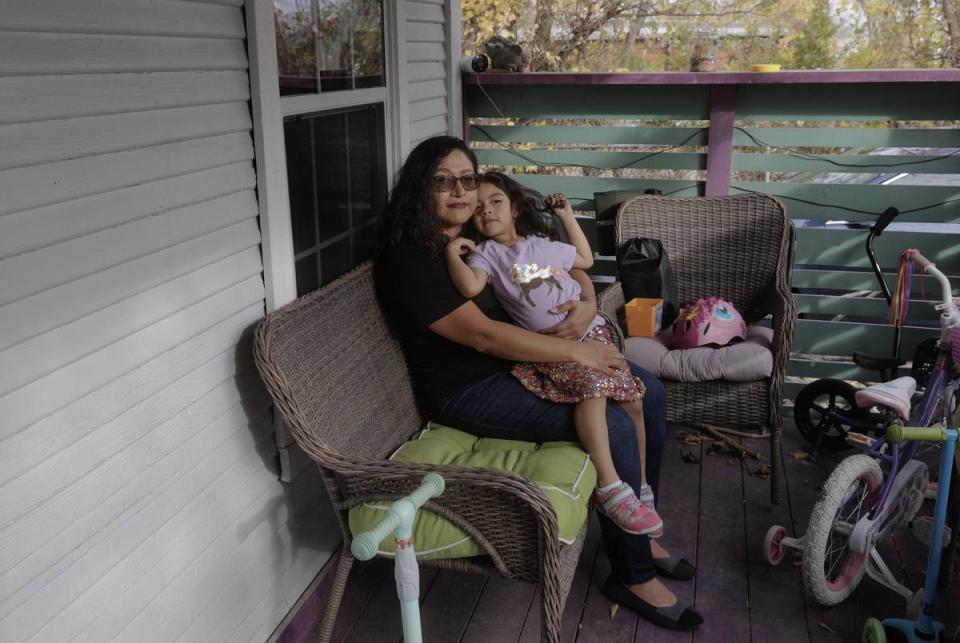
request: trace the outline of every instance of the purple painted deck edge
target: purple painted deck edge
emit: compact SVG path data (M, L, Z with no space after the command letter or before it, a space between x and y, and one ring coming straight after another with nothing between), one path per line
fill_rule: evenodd
M712 86L710 98L710 124L709 128L705 196L726 196L729 191L732 161L733 140L735 112L736 85Z
M488 73L463 76L463 85L632 85L643 84L666 85L726 85L749 84L814 84L837 83L858 84L871 83L946 82L960 82L960 69L888 69L884 70L804 70L771 72L654 72L632 73L556 73L552 72Z
M295 615L284 630L274 643L299 643L310 640L314 631L321 621L328 601L336 570L336 563L339 559L338 551L331 558L332 564L327 564L320 573L325 575L316 588L300 607Z

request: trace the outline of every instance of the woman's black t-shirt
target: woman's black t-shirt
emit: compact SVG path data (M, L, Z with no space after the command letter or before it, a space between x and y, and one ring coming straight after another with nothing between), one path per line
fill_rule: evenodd
M403 242L387 248L375 261L374 274L377 296L385 316L405 355L417 398L422 410L430 414L449 396L466 386L480 381L496 373L508 371L512 363L453 342L430 330L429 326L471 300L461 295L450 278L443 255L433 256L426 250ZM491 319L510 322L510 318L498 303L489 285L472 301Z

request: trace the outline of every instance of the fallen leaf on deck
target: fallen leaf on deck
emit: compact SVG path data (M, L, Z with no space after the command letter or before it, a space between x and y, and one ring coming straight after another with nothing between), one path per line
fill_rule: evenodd
M818 626L827 631L833 633L834 631L833 629L826 624L822 622L818 622Z
M613 602L610 606L610 619L612 620L617 612L619 608L619 604Z
M682 460L687 463L695 464L700 462L699 458L694 454L690 450L684 449L681 453Z
M809 458L809 452L803 451L794 451L796 452L791 452L787 455L796 460L804 460Z
M757 476L763 479L768 479L771 475L771 470L770 465L766 464L761 464L755 472Z

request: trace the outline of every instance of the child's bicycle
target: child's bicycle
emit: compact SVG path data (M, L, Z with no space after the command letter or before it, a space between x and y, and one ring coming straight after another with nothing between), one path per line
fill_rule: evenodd
M890 420L883 414L859 407L855 401L856 389L845 381L829 378L822 378L805 385L798 393L794 401L793 411L794 423L804 438L820 451L835 452L850 449L846 436L851 432L881 436ZM894 325L891 356L881 356L857 352L852 353L852 361L862 369L877 372L882 383L897 379L900 367L906 363L900 358L902 333L900 326ZM874 239L881 234L900 212L894 208L888 208L869 229L865 245L866 253L881 292L889 306L893 304L893 298L873 249ZM910 372L917 386L925 387L936 356L936 340L928 340L917 346Z
M889 618L882 621L875 618L869 618L863 627L862 643L887 643L887 630L897 632L909 643L919 643L927 641L946 643L948 639L943 624L932 619L932 615L944 541L951 476L953 468L958 431L954 429L893 426L887 433L887 442L898 443L904 440L919 440L944 443L939 464L941 485L937 494L923 596L923 608L916 619L899 619ZM951 640L955 643L960 643L960 629L958 627Z
M822 605L833 605L848 598L865 574L908 599L909 610L916 610L922 597L897 581L881 557L876 545L898 527L910 522L923 502L928 486L929 473L926 464L915 458L921 441L891 442L883 437L876 439L852 432L847 439L867 452L845 458L829 476L811 515L806 533L800 538L789 537L784 527L776 525L769 529L764 544L766 559L773 565L780 564L787 548L802 552L802 567L804 586L809 595ZM937 410L950 406L957 389L960 358L960 313L953 302L949 281L934 265L915 250L903 252L898 280L909 282L912 265L935 277L942 288L942 302L939 306L941 331L936 358L925 393L910 415L910 399L914 388L912 378L906 377L858 390L854 401L861 409L877 406L891 419L891 426L902 426L908 419L912 426L926 427L936 424ZM947 413L942 426L953 430L953 413Z

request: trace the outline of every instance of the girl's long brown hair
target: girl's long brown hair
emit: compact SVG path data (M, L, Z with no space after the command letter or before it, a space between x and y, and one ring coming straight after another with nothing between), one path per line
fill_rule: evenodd
M515 225L518 233L522 236L542 236L554 239L558 236L550 211L544 204L543 196L537 192L524 187L515 180L499 172L488 172L481 176L480 183L488 183L497 187L507 195L512 207L517 209L518 214ZM475 231L471 226L470 231L477 236Z

